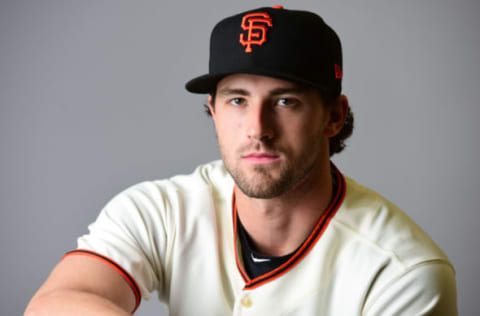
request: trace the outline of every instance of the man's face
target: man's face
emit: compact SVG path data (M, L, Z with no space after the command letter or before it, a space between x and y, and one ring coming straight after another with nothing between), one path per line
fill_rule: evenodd
M275 198L293 189L319 169L321 165L329 162L328 137L333 133L329 115L318 92L291 82L268 77L243 74L236 74L225 77L218 83L215 104L211 105L211 96L208 103L214 119L221 154L226 167L243 193L252 198Z

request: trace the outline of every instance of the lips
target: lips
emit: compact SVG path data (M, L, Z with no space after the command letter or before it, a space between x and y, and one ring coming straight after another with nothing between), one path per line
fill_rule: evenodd
M242 156L243 159L248 162L255 163L270 163L275 161L279 159L281 157L277 154L265 152L254 152Z
M276 154L264 152L254 152L256 153L252 153L242 156L245 158L253 157L258 158L266 157L267 158L274 158L279 156Z

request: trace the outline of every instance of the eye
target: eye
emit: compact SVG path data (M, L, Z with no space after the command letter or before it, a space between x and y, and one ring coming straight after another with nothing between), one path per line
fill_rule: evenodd
M293 98L279 98L277 101L277 105L284 107L288 107L295 106L297 103L298 105L298 100L297 100Z
M229 103L234 106L241 106L245 104L246 100L244 98L236 97L238 98L233 98L229 100Z

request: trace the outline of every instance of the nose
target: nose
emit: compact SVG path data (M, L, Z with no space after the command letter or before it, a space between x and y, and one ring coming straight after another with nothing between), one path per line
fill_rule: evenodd
M263 141L272 139L275 135L274 131L273 120L272 112L266 104L258 103L259 104L250 106L249 111L247 118L247 137L254 140Z

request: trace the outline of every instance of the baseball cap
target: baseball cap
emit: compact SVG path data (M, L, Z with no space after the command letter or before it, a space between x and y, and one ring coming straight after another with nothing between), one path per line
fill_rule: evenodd
M215 90L217 84L222 78L231 74L241 73L267 76L292 81L328 91L335 94L340 94L342 74L342 59L341 44L339 38L333 29L326 24L320 16L312 12L284 9L282 6L264 7L244 12L228 17L217 23L211 34L210 43L209 73L195 78L187 82L185 87L191 93L209 93Z

